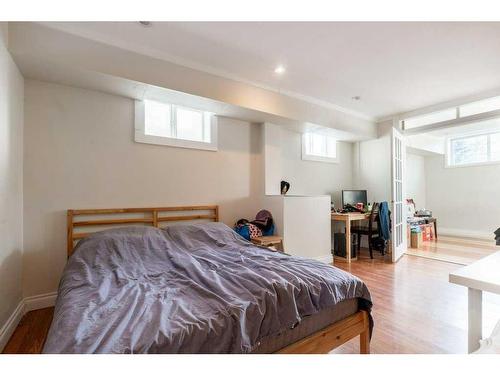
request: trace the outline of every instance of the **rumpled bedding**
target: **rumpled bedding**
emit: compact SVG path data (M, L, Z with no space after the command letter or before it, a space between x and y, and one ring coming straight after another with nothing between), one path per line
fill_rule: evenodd
M44 348L43 353L249 353L257 347L261 338L277 334L298 324L303 317L314 314L345 299L359 298L360 308L370 311L372 303L368 288L359 278L329 265L310 259L290 256L253 245L222 223L200 223L169 226L163 229L136 226L113 229L98 232L80 241L66 266L60 283L53 320Z

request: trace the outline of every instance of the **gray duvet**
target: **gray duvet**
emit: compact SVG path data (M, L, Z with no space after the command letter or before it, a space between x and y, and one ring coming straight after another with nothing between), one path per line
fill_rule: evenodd
M81 240L67 264L60 283L53 321L44 348L44 353L249 353L257 347L261 338L282 332L297 324L305 317L346 299L359 298L361 308L371 310L370 294L365 284L357 277L315 260L289 256L258 247L248 242L222 223L199 224L175 225L162 229L147 227L131 227L102 231Z

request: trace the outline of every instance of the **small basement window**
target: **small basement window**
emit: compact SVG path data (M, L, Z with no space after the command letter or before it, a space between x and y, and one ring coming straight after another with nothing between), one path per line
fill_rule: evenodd
M446 121L452 120L457 118L457 112L456 108L450 108L444 110L423 115L409 118L403 120L403 129L405 130L417 128L428 125L441 122Z
M323 134L311 132L303 133L302 140L302 160L327 162L334 163L338 162L337 153L337 142L334 137Z
M452 167L469 166L496 163L500 162L500 132L496 133L482 134L451 138L448 140L447 155L447 166Z
M457 106L426 114L404 118L401 122L402 128L406 130L414 129L432 125L444 122L453 122L453 120L467 119L468 117L475 116L475 120L479 120L480 117L484 118L493 116L498 118L500 113L500 96L498 96L464 104Z
M135 112L135 142L178 147L217 151L217 121L216 116L212 113L182 106L149 100L136 101Z

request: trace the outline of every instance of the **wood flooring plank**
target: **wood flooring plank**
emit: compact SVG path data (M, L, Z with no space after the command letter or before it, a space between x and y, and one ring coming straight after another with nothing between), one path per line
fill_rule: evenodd
M36 310L28 312L21 320L18 326L5 347L2 353L5 354L36 354L41 353L52 319L54 307L50 307L44 309Z

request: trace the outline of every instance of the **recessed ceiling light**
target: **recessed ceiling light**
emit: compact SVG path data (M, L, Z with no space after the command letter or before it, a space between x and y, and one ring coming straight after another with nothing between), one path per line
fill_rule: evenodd
M352 99L356 101L358 101L362 98L359 96L353 96Z
M278 65L274 70L275 73L278 74L283 74L285 71L285 67L282 65Z
M139 21L139 24L144 27L150 27L152 26L152 22L148 21Z

